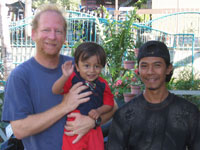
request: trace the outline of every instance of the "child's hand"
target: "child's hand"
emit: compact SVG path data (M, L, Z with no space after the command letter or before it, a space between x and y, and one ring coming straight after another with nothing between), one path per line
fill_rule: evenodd
M62 72L64 76L69 77L72 73L74 71L74 67L72 63L72 61L66 61L62 66Z
M90 117L96 120L100 115L100 114L96 109L92 109L88 114Z

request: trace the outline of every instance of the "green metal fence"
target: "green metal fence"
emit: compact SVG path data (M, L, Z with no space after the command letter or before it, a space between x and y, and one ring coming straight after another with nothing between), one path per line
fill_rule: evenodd
M183 12L185 13L177 13L164 16L155 19L148 22L141 24L134 22L133 35L136 40L139 36L143 42L150 40L158 40L162 41L166 43L170 50L171 58L175 67L179 67L189 65L194 67L199 65L199 51L200 47L199 36L199 32L196 31L192 33L171 33L166 30L161 30L157 28L153 28L159 26L159 22L163 23L164 22L168 22L172 16L187 15L196 15L200 16L199 12L193 13L187 12L189 13ZM103 18L98 18L94 15L77 12L68 11L66 14L67 26L67 30L66 41L62 48L61 53L68 55L71 55L71 49L77 41L81 39L84 41L92 41L99 42L100 39L97 30L98 26L97 25L97 19L100 24L106 25L107 20ZM31 38L30 33L31 26L30 24L32 17L25 19L18 22L13 22L10 25L10 35L13 58L13 63L17 65L28 59L35 54L35 45ZM3 64L1 60L0 67L0 71L3 75ZM196 29L200 31L199 26Z

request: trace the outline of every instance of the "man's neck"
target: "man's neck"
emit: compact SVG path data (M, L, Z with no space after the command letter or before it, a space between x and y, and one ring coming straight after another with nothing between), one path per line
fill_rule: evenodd
M43 66L50 69L53 69L57 67L59 63L59 55L51 56L37 55L36 53L35 57L36 61Z
M157 89L155 90L145 89L144 94L143 94L146 100L151 103L160 103L165 100L169 93L166 87L162 87L164 88Z

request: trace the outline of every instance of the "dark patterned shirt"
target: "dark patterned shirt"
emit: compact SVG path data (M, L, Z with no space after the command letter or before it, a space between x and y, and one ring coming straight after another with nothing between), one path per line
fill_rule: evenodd
M200 120L199 111L197 107L193 104L186 100L182 98L170 93L166 99L162 103L154 104L147 102L142 94L133 99L133 100L120 108L115 114L110 128L107 147L107 150L186 150L186 146L190 150L200 150Z

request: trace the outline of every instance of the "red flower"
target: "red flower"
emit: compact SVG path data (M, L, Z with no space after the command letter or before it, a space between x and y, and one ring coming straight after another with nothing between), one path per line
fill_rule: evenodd
M116 97L119 93L117 90L115 93L115 95Z
M117 80L116 84L114 85L118 86L122 84L122 80Z
M137 80L137 78L133 77L131 80L131 81L136 82Z
M139 75L138 74L138 71L139 73L138 69L136 69L134 70L135 74Z

